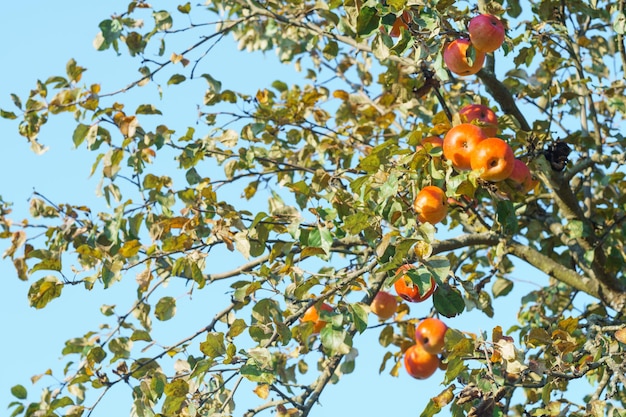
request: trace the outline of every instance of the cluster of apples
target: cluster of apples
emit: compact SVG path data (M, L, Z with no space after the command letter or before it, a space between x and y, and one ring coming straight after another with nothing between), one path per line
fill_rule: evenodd
M432 375L441 365L440 355L443 351L445 334L448 328L444 322L436 318L426 318L417 325L415 331L414 343L404 353L404 366L410 376L419 379L425 379ZM421 302L431 297L437 287L435 281L431 276L430 287L422 294L419 287L413 283L410 277L405 272L416 267L411 264L404 264L395 272L398 277L394 284L397 296L409 302ZM398 307L397 297L386 291L380 290L370 304L371 311L383 321L390 319L396 312ZM313 326L312 333L318 335L327 323L321 316L321 311L332 312L333 307L324 302L318 305L311 305L301 318L301 322L311 322Z
M417 379L424 379L430 377L440 366L441 362L440 355L443 351L445 334L448 328L444 322L436 318L428 318L421 321L415 329L415 344L411 345L404 353L404 365L408 374ZM421 302L431 297L436 288L436 281L431 277L430 286L423 294L405 272L416 267L411 264L406 264L398 268L395 274L399 276L393 285L398 296L407 301L416 303ZM390 318L395 314L398 305L396 297L385 291L379 291L370 305L371 311L384 321Z
M488 14L481 14L471 19L468 26L469 38L459 38L447 44L444 48L443 55L444 63L450 71L458 75L464 76L476 74L483 67L485 59L486 53L494 52L501 46L505 38L505 29L503 23L495 16ZM471 54L470 48L474 49Z
M511 189L523 194L527 193L534 189L538 183L525 162L515 157L512 149L506 141L497 137L498 127L498 119L494 111L482 104L470 104L463 107L459 112L462 123L451 128L442 139L435 136L426 137L422 141L422 145L429 143L431 147L442 147L444 158L450 161L455 170L460 171L474 170L482 180L496 183L507 180ZM419 191L414 200L413 205L418 221L435 224L443 220L447 214L448 208L448 200L444 190L439 187L430 185L423 188Z

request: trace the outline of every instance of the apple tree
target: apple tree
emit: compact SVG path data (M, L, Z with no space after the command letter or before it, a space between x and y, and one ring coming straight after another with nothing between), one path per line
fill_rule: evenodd
M308 415L325 391L359 365L358 333L376 332L385 352L379 371L396 375L402 371L404 353L415 344L415 328L421 318L411 314L412 303L398 296L395 314L380 325L368 326L371 302L379 291L391 292L400 278L423 293L437 288L426 301L432 316L444 320L475 310L494 317L493 299L504 296L519 304L518 325L474 334L448 328L437 383L443 383L441 394L432 398L421 415L486 416L624 415L626 279L626 199L624 130L626 50L624 1L563 1L347 0L343 1L217 0L201 5L132 1L95 27L93 43L105 59L134 59L139 73L119 73L127 87L109 91L81 65L80 56L69 57L65 73L34 82L32 91L11 94L15 107L0 109L4 123L13 123L35 153L56 145L46 135L46 124L60 114L73 116L67 141L92 156L104 208L32 194L29 214L12 213L9 194L0 203L0 235L4 240L4 261L14 263L17 279L31 282L27 300L35 310L62 301L66 286L105 290L127 283L135 289L130 305L102 305L102 319L89 333L68 339L61 351L67 365L55 375L58 384L33 397L20 383L13 386L10 416L87 416L105 404L115 386L132 398L131 416ZM213 47L226 39L235 40L241 54L262 51L302 74L306 82L290 85L279 78L250 95L225 85L211 73ZM468 124L493 133L529 171L524 180L484 176L485 167L457 167L433 136L444 138L455 127ZM173 344L159 343L159 331L177 326L178 295L167 290L176 283L184 283L190 304L203 293L223 294L198 321L198 330ZM503 43L493 52L480 51L469 36L470 19L483 14L494 15L507 31ZM168 104L168 89L192 85L187 99L198 107L181 131L159 108ZM550 279L549 284L518 299L511 297L514 269L525 262ZM430 221L415 198L426 186L444 190L442 221ZM235 408L241 382L254 384L259 403L248 409ZM496 125L461 112L468 105L481 104L497 115ZM574 402L559 395L576 381L587 381L587 396ZM476 25L472 37L496 37L488 25ZM466 42L459 55L443 58L455 40ZM162 93L160 102L141 102L146 90ZM464 75L454 69L461 63L476 69ZM405 275L395 271L407 264L413 265ZM224 259L238 263L226 271Z

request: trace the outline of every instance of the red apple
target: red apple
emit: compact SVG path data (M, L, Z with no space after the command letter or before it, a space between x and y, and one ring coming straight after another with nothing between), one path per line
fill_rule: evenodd
M498 119L494 111L487 106L480 104L470 104L465 106L458 112L461 117L461 121L465 123L470 123L475 120L478 122L477 124L483 131L487 137L496 137L498 130Z
M514 168L514 154L510 146L503 140L499 138L486 138L478 143L473 150L470 159L471 169L479 172L479 177L484 180L495 182L502 181L508 178L511 174Z
M472 44L468 39L464 39L460 38L448 43L444 48L443 55L444 63L449 70L455 74L463 76L476 74L483 66L485 58L485 53L474 48L475 52L473 61L471 63L468 54L468 50Z
M524 193L528 193L533 190L538 183L537 179L534 179L531 172L526 164L522 161L518 159L514 159L514 167L512 172L508 178L517 184L519 191Z
M471 19L469 23L468 30L472 45L479 51L486 53L494 51L500 47L504 41L505 37L505 28L501 21L495 16L488 14L481 14Z

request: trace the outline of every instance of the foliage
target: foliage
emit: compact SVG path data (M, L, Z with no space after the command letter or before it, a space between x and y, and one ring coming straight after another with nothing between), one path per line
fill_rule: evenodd
M30 201L30 220L13 220L9 203L0 200L0 236L8 242L4 256L14 263L18 279L32 281L28 295L31 307L43 309L71 285L105 289L136 278L136 299L127 311L103 304L104 322L98 329L67 341L62 353L68 362L57 390L43 389L40 399L29 401L25 387L14 385L11 416L89 415L116 385L127 385L133 399L132 416L254 415L273 409L280 415L307 415L327 386L353 370L357 353L355 334L380 331L379 343L387 349L380 369L397 374L417 321L403 302L394 319L381 326L367 327L370 302L379 290L392 286L399 265L416 263L410 278L420 285L437 280L432 313L450 318L475 308L493 317L492 297L505 297L512 289L513 258L528 263L549 276L552 284L521 299L519 325L505 332L498 326L490 334L468 335L459 330L448 331L444 392L431 400L423 415L432 416L447 406L453 416L520 415L600 415L624 413L624 344L614 336L626 311L624 136L625 2L490 1L470 6L461 1L411 0L325 2L218 0L198 7L189 3L161 11L142 1L131 1L126 10L101 22L93 47L111 54L126 54L138 60L140 75L119 91L103 92L96 80L87 81L79 60L69 59L65 73L37 82L26 98L12 95L15 110L0 109L0 117L19 121L19 132L37 153L46 151L45 125L54 115L73 115L73 145L93 152L92 174L101 177L99 190L108 208L98 212L86 205L55 202L35 192ZM456 172L441 156L441 149L419 145L424 137L444 134L458 120L457 109L475 101L499 110L500 133L541 182L534 192L523 196L508 184L486 183L471 172ZM278 79L253 95L226 89L210 73L211 48L225 37L234 37L242 51L270 51L306 75L308 85L290 85ZM464 35L467 22L478 10L498 15L509 27L503 55L497 53L475 77L457 78L444 69L441 54L445 42ZM167 347L155 341L155 329L177 320L177 297L167 292L167 283L183 280L192 294L226 286L229 292L198 331ZM129 104L123 100L134 91L202 81L206 91L188 99L198 103L199 115L183 133L172 128L155 103ZM426 185L442 186L453 205L443 225L420 224L411 206L414 195ZM243 378L257 384L258 407L234 411L237 389ZM327 323L318 336L301 317L310 306L327 302L335 309L320 316ZM554 396L580 377L590 380L589 395L575 404ZM408 10L413 18L396 39L387 35L396 19ZM218 273L224 252L239 252L239 267ZM576 311L573 303L582 296L591 301ZM89 392L97 391L97 401L84 400ZM164 364L175 360L172 373Z

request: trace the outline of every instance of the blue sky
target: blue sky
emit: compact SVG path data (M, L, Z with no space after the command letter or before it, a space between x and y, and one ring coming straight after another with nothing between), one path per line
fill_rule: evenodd
M137 63L125 55L118 57L111 51L97 52L92 46L98 23L111 14L124 8L127 2L90 2L69 0L57 2L7 2L3 7L5 19L0 28L4 61L0 86L0 107L13 111L8 93L16 93L24 98L37 79L64 73L66 63L71 57L88 69L82 80L87 83L101 82L105 91L119 89L135 78ZM11 401L9 390L12 385L20 383L28 388L31 400L37 398L41 387L54 384L53 380L45 379L34 389L29 381L31 376L45 372L49 368L60 375L64 362L59 360L64 341L95 329L103 318L99 311L100 304L118 304L121 312L127 310L133 295L133 279L106 292L99 290L88 292L79 286L66 288L62 297L41 310L30 309L26 296L29 284L18 280L9 259L0 261L0 275L3 289L0 293L0 331L3 341L0 346L0 411ZM74 126L70 117L55 117L41 134L42 143L51 149L43 155L34 155L25 140L17 134L17 123L0 120L0 135L3 151L0 156L0 196L14 203L13 220L27 218L28 198L35 190L58 202L102 204L95 194L98 178L87 178L94 156L73 148L71 136ZM437 384L443 375L439 372L429 381L416 381L402 372L398 379L377 372L384 351L377 343L376 331L354 340L360 354L355 373L346 376L337 386L329 386L321 396L321 405L311 415L317 417L340 414L413 416L426 405L428 399L443 389ZM252 93L278 79L298 80L293 67L279 64L273 55L247 54L235 51L229 41L211 51L210 73L227 87ZM496 322L475 311L450 321L449 325L471 332L488 331L497 323L506 328L514 323L520 295L546 282L546 277L528 268L519 268L512 276L518 281L515 293L505 300L496 300ZM156 102L168 117L167 123L182 129L195 120L195 106L187 104L182 86L165 87L164 100L159 103L155 88L146 88L143 102ZM193 302L179 304L178 318L184 325L162 334L163 340L173 342L202 327L211 310L197 299L207 295L197 295ZM105 400L91 417L126 415L129 406L128 389L119 387L113 391L114 401ZM256 400L251 385L240 390L241 403L253 405ZM416 317L427 314L429 305L417 305L411 309ZM175 284L167 289L175 296L184 296L186 289Z

